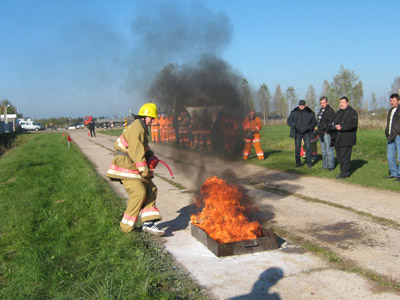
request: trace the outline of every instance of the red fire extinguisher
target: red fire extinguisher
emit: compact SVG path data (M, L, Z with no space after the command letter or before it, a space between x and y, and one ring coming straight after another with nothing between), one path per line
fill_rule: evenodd
M152 169L152 171L157 167L158 163L161 163L165 165L169 171L172 178L173 180L174 178L174 176L169 166L164 161L160 160L155 156L153 154L148 160L148 164L151 171Z

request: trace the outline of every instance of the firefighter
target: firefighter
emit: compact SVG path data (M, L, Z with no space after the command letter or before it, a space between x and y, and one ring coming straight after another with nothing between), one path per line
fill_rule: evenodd
M121 230L127 234L132 231L140 213L143 224L143 231L162 236L165 232L156 225L161 219L160 211L155 207L157 192L157 188L152 181L153 175L148 165L148 161L154 158L154 155L148 146L148 127L151 123L153 119L157 119L157 109L155 104L151 103L146 103L139 110L138 117L122 134L115 142L114 147L116 150L114 159L107 172L107 177L122 182L129 196L126 210L120 223Z
M168 142L171 143L176 142L176 135L174 127L174 118L172 114L166 119L167 134L168 136Z
M206 140L208 150L211 150L212 143L211 136L212 119L207 109L203 109L203 113L199 119L199 123L200 143L200 150L204 149L204 144Z
M166 143L167 141L166 136L167 132L166 121L166 117L163 113L159 121L160 126L159 124L161 138L161 142Z
M190 142L192 143L191 147L194 148L198 148L199 144L199 135L200 137L199 128L199 119L196 111L193 111L191 120L190 127L192 138L193 140Z
M154 119L151 124L152 141L154 142L159 143L159 125L160 127L159 121L159 117L158 119ZM160 115L157 116L160 117Z
M230 114L223 112L223 116L222 114L220 129L223 135L224 145L225 152L230 153L234 152L235 137L237 133L238 129L238 124L236 120L232 114Z
M261 148L260 141L261 136L259 132L260 132L262 126L260 118L255 116L255 111L251 110L248 117L245 118L243 122L244 138L245 143L243 153L243 160L247 160L252 146L253 144L256 151L257 156L259 160L264 160L264 153Z
M188 138L189 126L190 120L187 115L187 111L186 110L181 112L179 117L178 118L178 123L179 141L179 145L184 146L189 146L189 136Z

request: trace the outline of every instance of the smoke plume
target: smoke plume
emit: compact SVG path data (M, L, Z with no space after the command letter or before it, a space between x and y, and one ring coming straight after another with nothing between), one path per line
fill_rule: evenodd
M179 2L157 3L146 1L140 9L140 13L134 20L131 27L136 39L136 46L132 54L131 69L128 81L128 91L139 91L145 96L156 74L165 66L171 63L186 64L198 60L203 54L218 56L230 42L232 33L232 26L226 14L213 12L200 3Z

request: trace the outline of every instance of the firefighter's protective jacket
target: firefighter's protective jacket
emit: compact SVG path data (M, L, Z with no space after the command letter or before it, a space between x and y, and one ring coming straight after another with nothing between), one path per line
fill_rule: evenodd
M128 128L124 130L122 134L116 141L114 145L115 150L116 150L114 159L107 172L107 177L115 179L145 179L149 174L149 170L146 159L146 155L148 156L151 151L148 146L148 127L141 118L135 120Z
M209 114L203 113L199 118L199 128L200 132L205 133L211 133L212 121L211 117Z
M186 115L184 116L179 116L178 119L178 126L179 132L186 133L188 130L190 122L190 120Z
M159 119L153 119L151 126L151 131L157 131L159 130L160 122L159 124Z
M243 130L245 131L249 131L249 130L254 133L259 133L262 127L261 119L259 117L255 117L252 121L249 116L244 119L243 126Z

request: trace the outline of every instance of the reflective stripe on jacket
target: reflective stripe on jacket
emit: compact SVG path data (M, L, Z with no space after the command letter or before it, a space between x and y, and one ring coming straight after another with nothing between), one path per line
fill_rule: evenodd
M123 131L122 135L117 139L114 145L116 152L112 163L107 172L107 177L118 179L141 179L147 176L148 170L147 162L145 156L147 150L149 149L148 144L148 130L142 119L136 119L129 127Z

